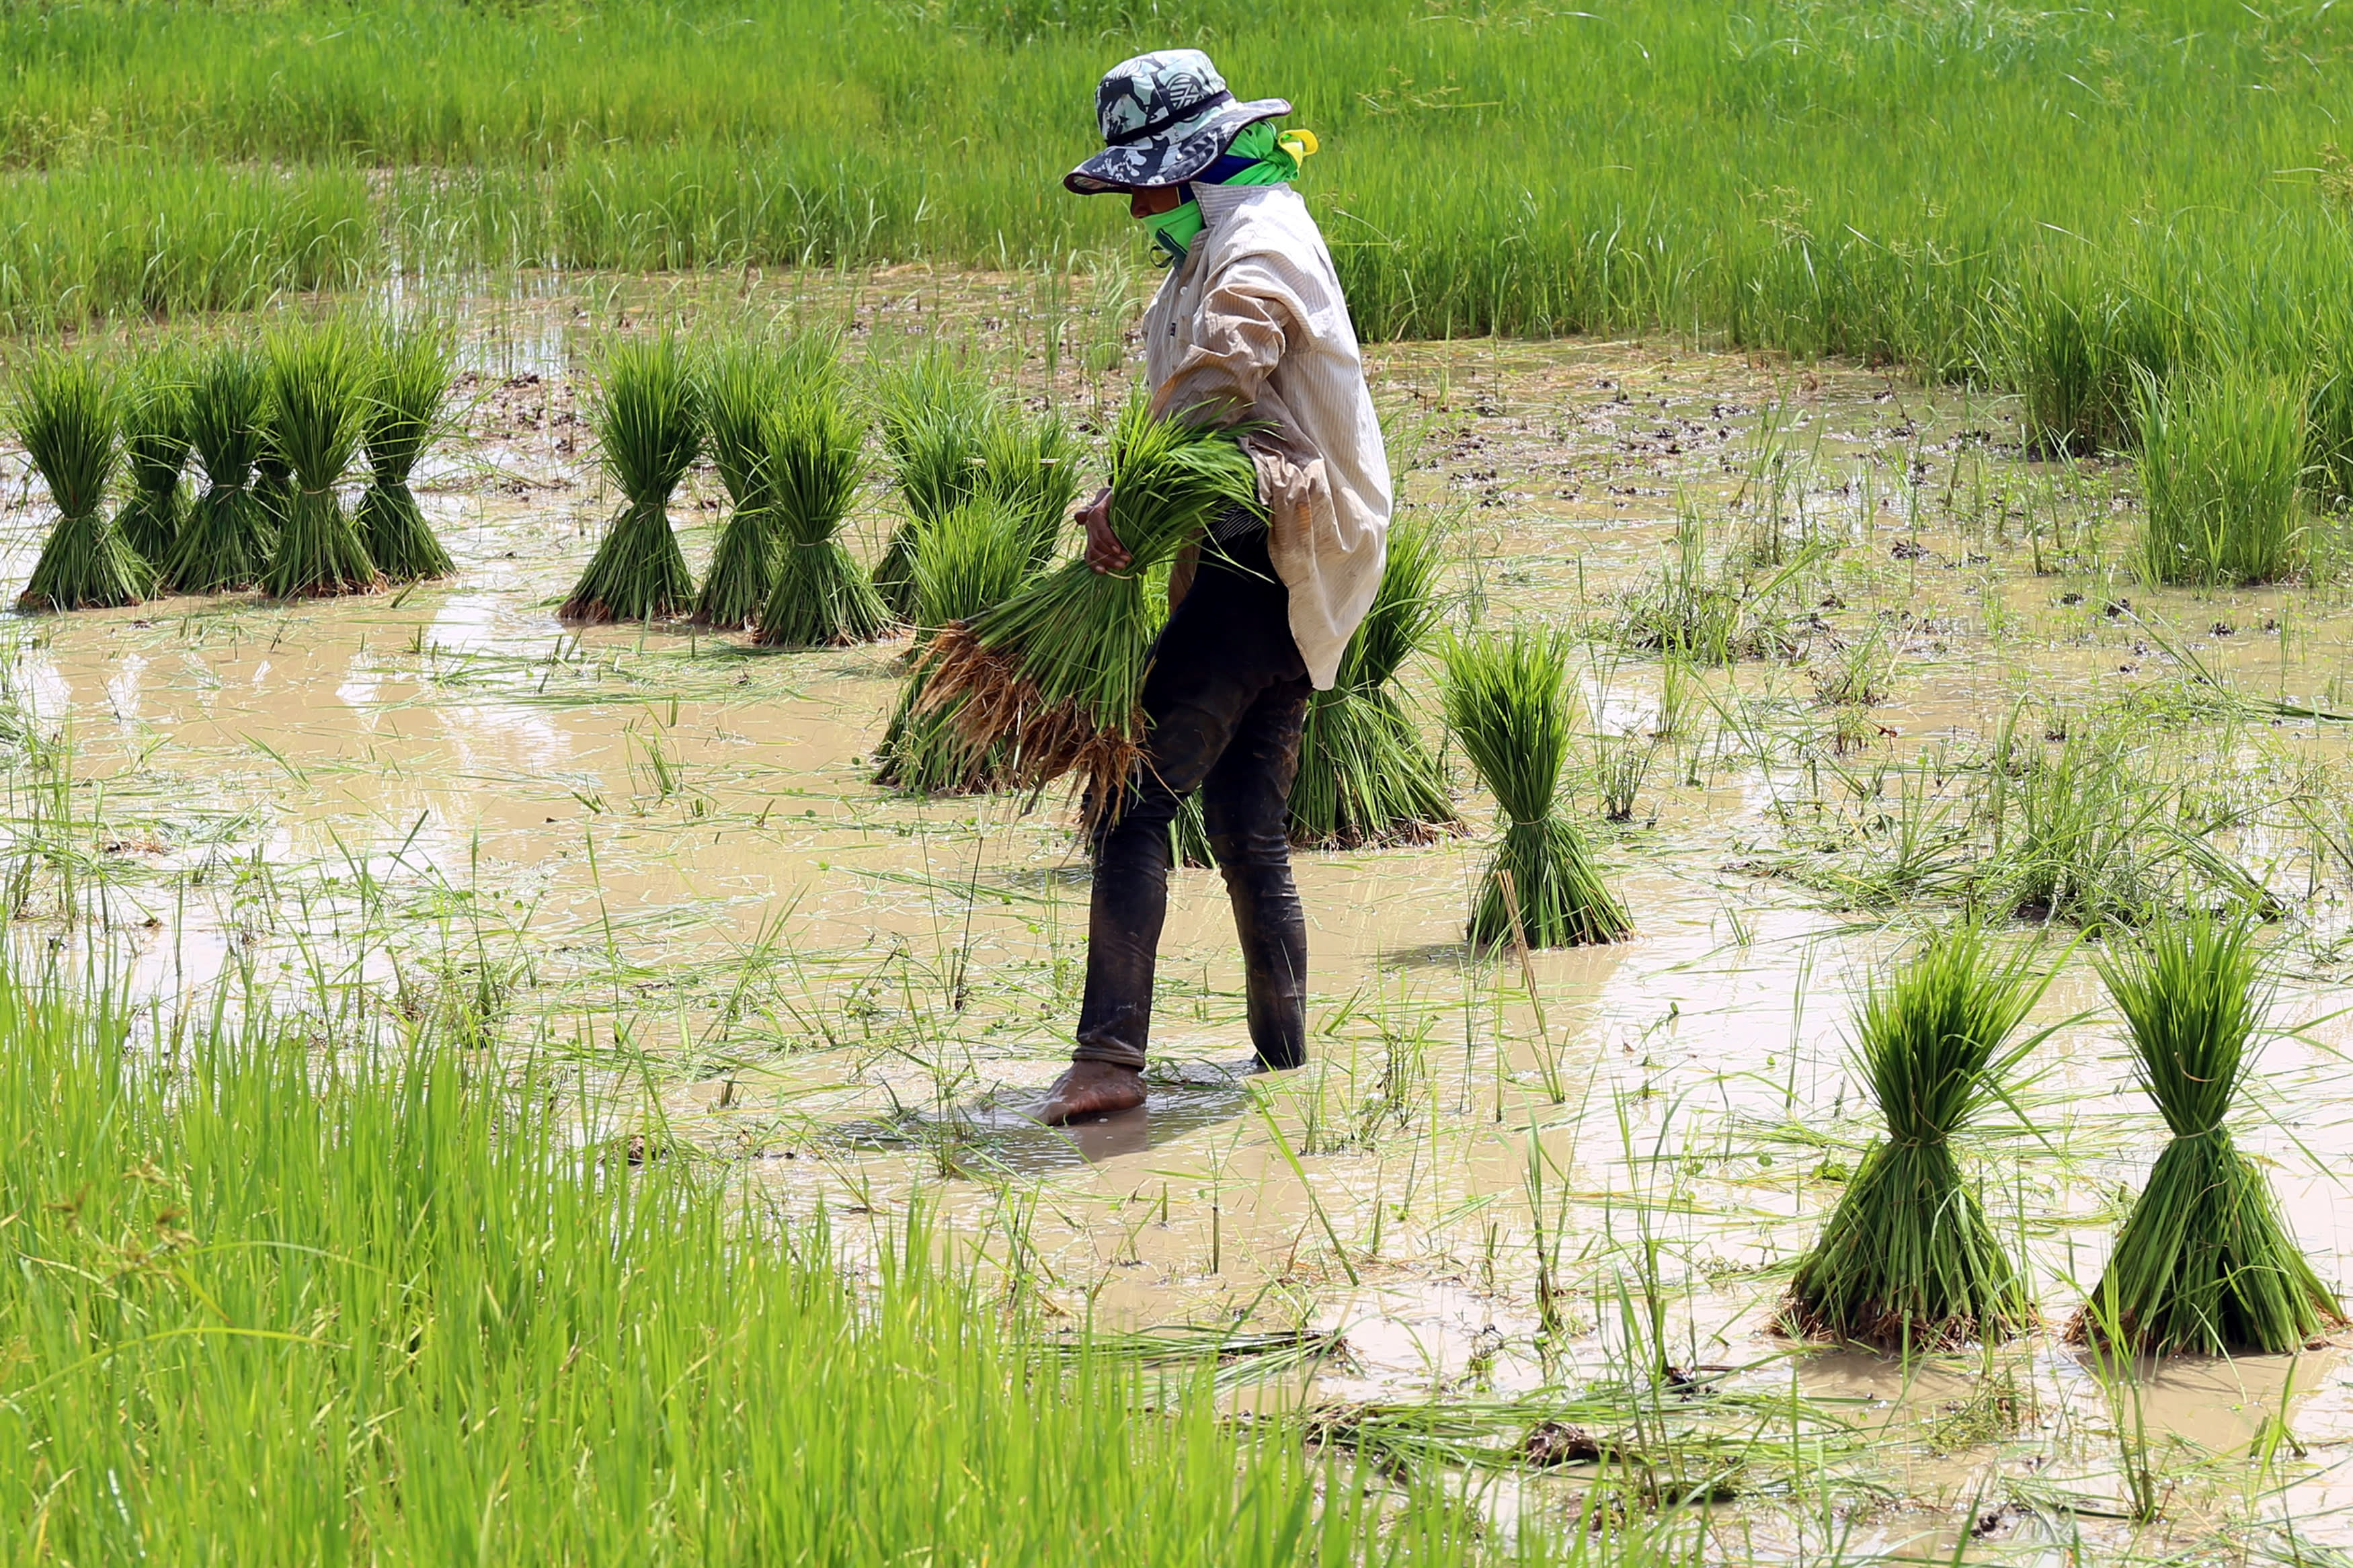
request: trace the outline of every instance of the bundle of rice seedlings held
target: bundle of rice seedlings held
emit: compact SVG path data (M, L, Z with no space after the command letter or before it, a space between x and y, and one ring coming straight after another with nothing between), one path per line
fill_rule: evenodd
M251 586L259 579L276 534L252 486L268 392L266 373L259 357L243 344L223 343L213 349L193 375L190 385L187 428L191 443L205 469L206 484L162 563L164 582L174 591L210 594Z
M933 668L923 651L940 629L975 617L1013 595L1031 574L1029 519L994 497L975 497L928 525L915 557L918 609L917 648L877 755L877 783L914 793L936 795L984 792L1007 787L1011 774L1011 751L1004 741L976 752L965 745L958 727L961 701L926 708L922 700Z
M580 621L651 620L688 609L694 587L667 513L668 501L696 457L702 437L702 401L685 355L673 338L623 342L610 353L591 414L606 470L625 497L625 505L610 524L573 592L558 610L561 617Z
M998 605L938 632L923 657L929 668L920 707L956 714L956 726L970 754L1008 745L1013 784L1038 789L1068 773L1079 773L1098 809L1115 809L1144 749L1145 723L1139 699L1155 621L1145 579L1203 533L1210 519L1235 505L1261 512L1254 466L1230 431L1156 418L1132 404L1118 420L1110 452L1111 527L1132 558L1124 574L1098 574L1082 559L1062 563Z
M2173 1134L2126 1219L2097 1290L2072 1327L2073 1338L2093 1334L2153 1353L2288 1352L2345 1321L2341 1308L2295 1244L2265 1178L2237 1149L2224 1121L2252 1070L2251 1047L2271 1001L2253 944L2253 922L2243 917L2198 915L2147 931L2134 952L2096 965L2126 1026L2143 1081Z
M390 334L375 344L361 434L369 476L354 518L363 542L376 567L393 582L409 582L446 576L454 571L454 562L431 530L410 487L410 477L426 448L448 428L448 395L456 364L456 346L447 332L423 326Z
M1559 633L1517 626L1508 633L1455 641L1446 649L1442 701L1447 721L1504 814L1504 831L1475 898L1469 927L1470 941L1482 946L1521 940L1533 948L1613 942L1631 931L1630 917L1600 878L1579 832L1557 812L1558 787L1572 730L1567 689L1568 641Z
M273 597L323 596L365 591L380 584L381 575L335 490L357 453L364 426L369 369L365 354L346 328L332 322L295 330L274 340L269 347L269 441L288 465L293 486L261 585Z
M1344 653L1333 689L1314 693L1306 714L1290 811L1292 841L1303 847L1342 848L1427 842L1461 828L1441 766L1402 706L1392 682L1406 659L1425 646L1444 610L1436 584L1442 563L1438 534L1418 511L1401 512L1389 533L1387 566L1374 601Z
M16 385L13 412L19 438L47 488L58 515L17 603L25 610L44 611L116 606L138 602L151 587L151 570L129 546L105 510L106 490L120 460L118 394L103 367L88 356L49 351L33 357Z
M778 537L769 463L770 426L783 394L782 367L777 356L757 342L741 341L722 347L706 363L701 385L706 439L733 506L691 618L700 625L736 630L751 623L769 596Z
M2008 1097L2007 1079L2049 1031L2012 1042L2021 1022L2049 981L2033 979L2023 958L1998 961L1980 930L1965 924L1937 935L1915 958L1866 995L1853 1062L1885 1120L1886 1134L1866 1151L1813 1247L1799 1264L1783 1316L1784 1327L1800 1335L1910 1349L1945 1349L1972 1341L1995 1343L2028 1325L2034 1315L2021 1273L1992 1229L1977 1194L1963 1181L1951 1142L1990 1105Z
M192 390L185 355L160 351L143 357L135 368L122 404L122 445L131 489L115 520L125 542L151 565L161 566L177 540L190 505L182 479L192 449L188 427Z
M807 648L873 641L892 626L892 614L839 536L859 491L864 429L829 377L810 377L776 411L766 425L766 457L777 535L767 596L760 611L755 640L763 646Z

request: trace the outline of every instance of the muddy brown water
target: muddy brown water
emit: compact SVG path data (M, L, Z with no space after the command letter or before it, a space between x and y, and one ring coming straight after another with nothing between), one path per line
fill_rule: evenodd
M13 930L114 966L162 1012L251 978L290 1005L476 1026L506 1050L564 1051L655 1089L630 1117L742 1169L787 1207L886 1227L920 1203L995 1276L1077 1323L1311 1328L1341 1346L1237 1398L1487 1410L1663 1360L1717 1388L1786 1396L1847 1436L1791 1458L1728 1416L1757 1446L1707 1525L1729 1554L1915 1552L2042 1556L2079 1535L2100 1555L2291 1534L2348 1542L2337 1460L2353 1426L2353 1386L2329 1347L2293 1357L2174 1361L2117 1378L2059 1339L2161 1136L2078 949L2037 1013L2054 1024L2021 1109L1975 1141L1989 1205L2028 1258L2051 1329L2002 1348L1917 1360L1793 1348L1770 1325L1784 1281L1873 1128L1842 1058L1857 991L1946 903L1844 901L1787 868L1885 764L1981 751L2000 731L2135 698L2180 706L2185 647L2244 691L2334 703L2344 665L2342 595L2327 583L2198 596L2137 583L2128 471L2027 460L2008 403L1850 367L1806 368L1640 342L1380 346L1369 355L1410 501L1449 520L1459 618L1606 621L1616 595L1657 573L1680 509L1709 521L1720 553L1781 484L1791 522L1838 546L1803 575L1810 628L1795 658L1679 673L1598 637L1578 679L1592 731L1634 734L1654 758L1630 824L1600 823L1588 780L1571 801L1639 927L1626 943L1514 959L1469 952L1461 929L1493 814L1463 776L1468 836L1413 848L1298 857L1314 960L1314 1065L1280 1079L1249 1075L1229 925L1214 872L1179 871L1164 952L1151 1106L1065 1131L1024 1114L1061 1063L1082 963L1087 870L1057 800L897 798L868 777L904 644L780 656L684 626L574 628L552 615L609 510L579 410L576 361L607 331L786 315L847 320L857 359L943 340L970 349L1019 395L1094 426L1119 399L1137 281L1111 268L1071 285L1011 276L534 280L441 299L467 322L470 414L421 488L460 569L449 582L338 601L188 600L5 623ZM2347 869L2291 834L2251 825L2236 841L2281 896L2282 1019L2314 1026L2271 1042L2246 1131L2325 1278L2348 1277L2338 958ZM2151 730L2222 802L2326 795L2344 760L2333 726L2196 712ZM1893 658L1888 700L1841 718L1815 703L1810 672L1876 636ZM1499 1515L1557 1507L1588 1484L1591 1468L1481 1482ZM2164 1486L2158 1520L2126 1520L2118 1433L2138 1425ZM7 516L0 579L22 578L47 516L34 486ZM698 565L723 513L705 473L673 510ZM879 480L860 520L870 551L890 522ZM1491 1416L1507 1447L1525 1415Z

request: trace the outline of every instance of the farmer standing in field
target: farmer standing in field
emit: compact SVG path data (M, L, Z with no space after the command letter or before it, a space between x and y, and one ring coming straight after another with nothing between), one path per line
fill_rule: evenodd
M1173 613L1156 643L1141 700L1151 724L1146 753L1120 811L1106 813L1096 847L1086 984L1072 1065L1055 1083L1039 1114L1050 1124L1141 1106L1156 952L1166 913L1170 823L1184 795L1200 787L1209 841L1231 898L1246 968L1249 1030L1262 1067L1289 1069L1304 1062L1305 927L1288 860L1287 812L1310 692L1332 685L1343 650L1374 597L1383 568L1392 493L1385 454L1348 311L1322 236L1290 183L1314 140L1273 125L1292 106L1281 99L1237 101L1205 53L1183 48L1144 54L1116 66L1098 84L1096 109L1106 147L1065 176L1072 193L1125 195L1168 272L1145 318L1145 367L1154 414L1252 426L1240 439L1254 459L1271 523L1239 510L1219 521L1198 552L1180 560L1172 582ZM1081 509L1089 561L1099 573L1125 570L1130 560L1110 528L1108 489Z

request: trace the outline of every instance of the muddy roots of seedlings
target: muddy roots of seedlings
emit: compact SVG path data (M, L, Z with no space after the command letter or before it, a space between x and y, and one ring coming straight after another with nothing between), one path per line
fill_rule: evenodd
M1006 788L1011 781L1012 760L1008 745L1001 741L981 750L967 749L960 732L961 704L926 708L922 701L931 668L923 651L942 629L967 620L1016 592L1029 574L1033 525L1029 513L992 498L977 495L930 523L915 565L919 617L917 650L879 751L877 783L921 794L966 794Z
M19 380L13 410L18 437L46 484L58 515L17 604L29 612L116 606L138 602L152 587L152 573L142 559L126 543L105 509L106 489L119 464L117 393L102 367L86 356L53 353L37 355Z
M1817 1241L1798 1266L1781 1322L1798 1335L1899 1348L1929 1349L2006 1339L2035 1321L2023 1279L1957 1165L1952 1142L1989 1105L2009 1096L2007 1079L2045 1034L2012 1043L2020 1024L2048 982L2032 980L2021 959L1997 963L1981 931L1966 926L1940 934L1891 981L1872 990L1864 1004L1853 1060L1885 1120L1885 1136L1868 1149Z
M455 365L455 345L444 331L417 328L392 337L375 346L373 372L361 437L370 477L354 513L355 526L375 565L392 582L412 582L448 576L456 563L430 528L409 482L417 462L447 425L446 404Z
M2078 1342L2095 1334L2153 1353L2286 1353L2347 1321L2341 1308L2289 1234L2278 1203L2263 1173L2239 1151L2224 1121L2253 1067L2250 1049L2269 1006L2250 917L2199 915L2152 930L2130 955L2096 964L2126 1026L2144 1083L2173 1134L2128 1214L2096 1292L2070 1327Z
M1115 721L1107 728L1096 707L1075 697L1050 699L1013 657L989 650L968 626L943 627L922 655L923 688L915 707L919 713L952 714L964 755L982 755L996 748L1005 758L1006 780L1014 788L1037 789L1073 774L1090 802L1120 799L1125 786L1143 759L1145 720L1140 706L1132 706L1123 725Z

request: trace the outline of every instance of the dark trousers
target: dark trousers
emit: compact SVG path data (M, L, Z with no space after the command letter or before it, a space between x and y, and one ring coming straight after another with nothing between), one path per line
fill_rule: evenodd
M1097 830L1086 984L1073 1058L1141 1069L1145 1064L1157 948L1166 916L1171 823L1184 796L1199 787L1209 843L1232 902L1245 966L1248 1024L1260 1060L1271 1068L1296 1068L1304 1062L1305 928L1288 858L1287 816L1311 683L1289 628L1287 593L1272 574L1262 531L1249 539L1206 549L1195 579L1157 640L1141 699L1151 723L1146 755L1121 811Z

